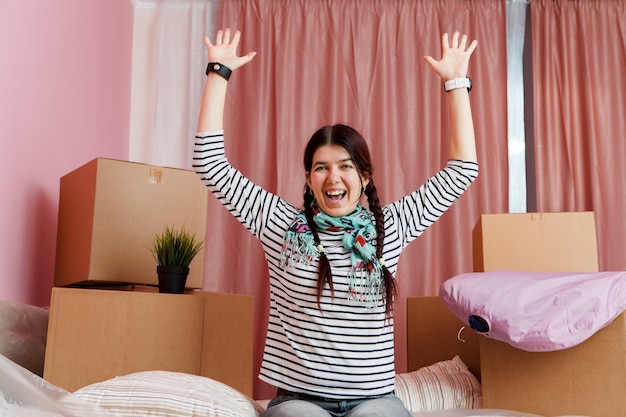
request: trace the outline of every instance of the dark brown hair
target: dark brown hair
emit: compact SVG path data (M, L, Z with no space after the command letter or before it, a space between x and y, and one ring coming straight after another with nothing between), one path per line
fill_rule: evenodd
M369 208L373 215L377 237L375 243L377 260L382 258L383 244L385 235L384 222L382 210L372 176L373 168L369 150L366 142L360 133L351 127L343 124L336 124L319 128L312 136L306 146L303 159L305 171L311 172L314 154L317 149L325 145L337 145L343 148L350 156L361 176L369 179L369 183L364 191L367 197ZM325 253L320 253L317 288L318 307L324 287L327 283L333 295L334 290L331 267ZM393 310L393 303L396 292L395 280L387 268L383 264L382 268L383 278L383 289L385 297L385 308L387 316L390 317ZM311 204L314 198L310 189L306 184L304 192L304 208L307 221L314 238L316 247L320 243L317 228L313 219Z

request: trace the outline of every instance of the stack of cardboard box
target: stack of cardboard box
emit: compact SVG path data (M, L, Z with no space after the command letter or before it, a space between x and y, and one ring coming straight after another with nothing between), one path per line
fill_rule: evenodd
M516 410L548 416L579 415L598 417L613 417L626 416L626 312L577 347L551 352L528 352L487 337L480 337L480 362L484 407ZM578 272L598 272L599 266L594 212L489 214L482 216L474 231L474 268L476 272L503 270Z
M149 249L151 239L166 226L184 227L201 240L205 240L208 191L193 171L102 158L96 158L61 178L55 274L51 303L44 373L44 379L70 391L117 376L147 370L168 370L207 376L224 382L248 395L252 395L252 296L203 292L204 253L198 254L192 261L185 294L159 294L155 261Z

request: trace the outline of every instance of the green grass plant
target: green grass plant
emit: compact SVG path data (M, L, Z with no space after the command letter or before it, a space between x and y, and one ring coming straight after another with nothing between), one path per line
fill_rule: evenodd
M189 232L184 226L178 229L166 225L162 232L155 234L151 243L150 249L158 265L165 266L179 266L188 267L192 260L203 248L204 242L196 239L196 235Z

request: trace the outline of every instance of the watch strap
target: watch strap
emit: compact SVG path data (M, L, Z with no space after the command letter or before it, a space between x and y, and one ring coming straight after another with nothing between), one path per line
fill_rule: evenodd
M467 88L468 92L472 90L472 80L468 77L464 77L462 78L456 78L449 80L444 83L444 92L448 92L454 89L463 88Z
M210 72L214 72L220 75L228 81L232 73L232 70L220 63L216 62L209 62L207 66L206 73L207 77L208 76Z

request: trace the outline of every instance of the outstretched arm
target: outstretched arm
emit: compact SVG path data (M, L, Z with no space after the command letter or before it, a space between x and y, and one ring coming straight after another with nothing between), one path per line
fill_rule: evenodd
M214 72L209 72L205 85L199 116L197 128L197 132L203 132L223 129L223 118L227 85L228 81L220 75ZM208 53L208 62L217 62L225 66L234 72L238 68L246 64L252 60L257 52L251 52L242 56L237 56L237 49L241 35L240 31L235 31L231 38L231 29L225 29L223 30L218 30L214 44L210 41L208 37L205 37L205 43Z
M450 115L450 136L449 159L459 159L469 161L476 161L477 159L474 129L468 91L465 87L447 91ZM423 57L434 71L439 75L443 82L453 79L466 77L470 57L477 45L478 41L474 40L467 46L467 35L460 36L458 32L454 32L450 43L447 32L442 35L442 58L438 61L430 56Z

